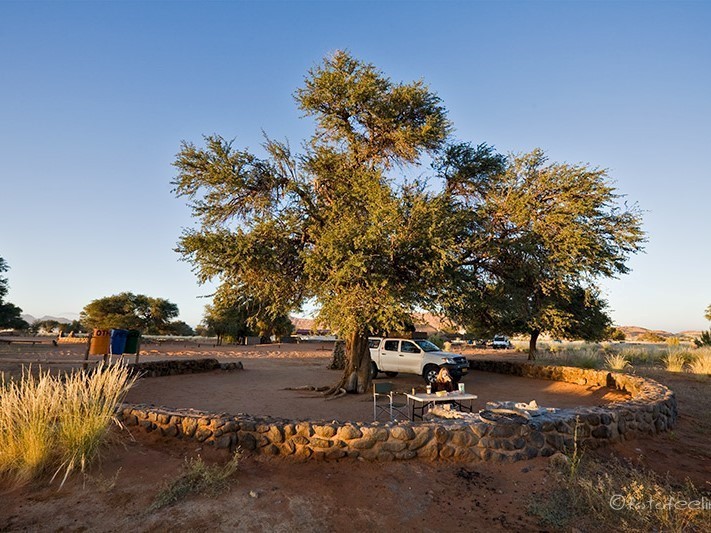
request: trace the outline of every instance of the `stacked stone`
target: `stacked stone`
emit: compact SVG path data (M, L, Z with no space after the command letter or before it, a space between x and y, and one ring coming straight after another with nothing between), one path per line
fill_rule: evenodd
M479 369L530 377L554 379L576 383L614 387L631 393L631 400L613 403L605 407L584 407L573 409L562 409L527 420L522 418L515 420L505 417L492 421L476 415L467 418L420 422L328 422L294 421L245 415L212 414L190 410L173 410L143 405L123 405L119 410L119 417L125 425L142 427L147 431L158 431L164 436L198 441L229 449L240 448L261 454L289 456L296 460L354 458L371 461L419 459L467 462L476 460L513 461L571 451L576 443L581 446L595 447L611 442L654 434L671 428L677 416L676 400L672 391L652 380L609 372L563 367L546 367L520 363L493 361L477 361L471 365ZM194 370L186 361L175 361L171 364L183 363L180 368ZM208 363L202 363L206 369L220 368Z

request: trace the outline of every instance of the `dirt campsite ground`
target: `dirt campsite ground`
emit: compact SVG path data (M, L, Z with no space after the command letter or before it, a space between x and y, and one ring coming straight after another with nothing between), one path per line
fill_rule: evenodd
M531 502L543 500L553 487L546 458L511 464L482 463L460 464L413 461L375 463L353 460L297 463L284 459L245 455L227 490L217 495L192 495L172 506L153 511L150 506L163 486L178 477L186 458L202 457L209 464L227 462L228 453L190 442L165 441L158 435L114 430L115 443L103 449L102 460L82 475L73 475L61 489L45 480L14 488L0 488L0 531L209 531L256 531L377 530L442 531L541 530L538 520L526 512ZM372 397L349 395L329 403L311 393L285 389L305 385L332 385L340 374L326 369L331 347L326 344L274 345L252 347L221 347L167 344L145 346L141 360L212 357L225 361L243 361L244 370L141 380L130 392L127 401L214 411L303 419L372 420ZM711 491L711 448L708 437L707 383L661 375L653 376L677 390L681 417L673 432L651 439L626 442L594 453L623 456L678 479L689 477L699 486ZM549 407L602 404L617 398L617 393L573 385L475 372L463 378L467 390L478 395L480 405L493 400L535 401ZM32 362L56 370L80 366L82 346L10 346L0 346L0 371L19 376L21 365ZM400 391L422 386L421 378L403 375L390 379ZM524 357L516 354L469 352L466 357Z

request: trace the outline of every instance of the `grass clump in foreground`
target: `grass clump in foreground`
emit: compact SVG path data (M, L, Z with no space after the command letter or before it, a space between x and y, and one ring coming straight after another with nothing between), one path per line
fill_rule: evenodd
M605 357L605 362L607 367L611 370L616 371L620 371L631 370L632 368L631 364L623 354L610 354Z
M242 455L241 450L237 449L230 460L225 465L207 465L201 457L186 459L181 474L174 480L165 484L154 500L150 508L151 512L174 504L191 494L205 494L216 495L228 488L228 479L237 471Z
M711 348L703 348L696 351L698 352L693 360L689 365L690 371L695 374L705 375L711 375Z
M552 474L557 486L546 500L532 502L529 506L529 512L538 517L545 526L559 529L573 526L581 531L606 529L613 531L637 532L658 531L711 531L711 500L705 496L688 480L683 486L674 486L668 478L662 478L653 473L616 460L601 462L588 457L583 459L575 469L562 465L553 468Z
M19 484L38 477L54 469L54 477L64 471L62 485L70 473L77 468L84 472L90 462L97 457L100 447L104 443L110 423L115 420L115 408L124 398L136 378L130 376L127 368L120 365L100 366L90 372L79 371L64 375L53 376L40 370L36 377L29 368L19 381L5 381L4 374L0 382L0 476L12 479Z
M666 370L670 372L682 372L687 362L687 357L685 353L681 351L670 351L666 357L661 360Z

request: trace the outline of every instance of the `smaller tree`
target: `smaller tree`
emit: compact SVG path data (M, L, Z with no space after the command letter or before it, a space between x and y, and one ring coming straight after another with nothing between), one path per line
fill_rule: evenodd
M37 320L30 325L29 330L33 335L37 335L41 333L48 334L55 334L60 332L62 324L55 320Z
M534 359L539 335L545 331L556 337L600 339L611 322L605 311L606 303L599 295L597 280L626 273L628 257L640 250L644 238L639 211L635 206L619 205L619 196L605 171L585 165L550 164L542 150L503 158L485 145L477 147L461 144L449 148L436 165L451 194L453 206L467 222L468 232L461 240L466 257L444 301L446 313L457 322L487 328L493 332L530 334L529 359Z
M694 344L698 347L711 346L711 329L708 331L702 331L699 339L694 339ZM711 304L706 308L704 317L711 322Z
M238 298L228 291L218 290L212 305L206 306L203 324L207 329L207 333L217 336L217 344L221 345L224 337L240 338L255 335L267 340L272 336L282 336L292 334L294 327L287 313L275 313L265 306L260 305L254 301Z
M222 345L224 338L229 337L238 338L250 335L251 331L247 324L247 315L244 309L234 305L230 305L216 299L212 305L206 305L203 323L206 328L206 332L209 336L213 335L217 337L217 346Z
M79 320L74 320L70 323L66 324L60 324L60 333L63 335L72 336L78 333L86 333L87 331L85 327L81 323Z
M94 300L83 309L80 316L82 324L87 328L95 328L104 329L115 328L140 330L145 334L161 335L160 334L171 334L171 320L179 315L178 306L165 299L133 294L129 292L124 292L119 294Z
M3 301L8 292L8 280L4 276L0 275L0 328L22 329L26 329L30 326L25 320L21 318L22 309L11 303ZM0 256L0 274L9 270L9 267L3 258Z
M174 321L169 323L168 328L171 335L184 336L192 336L196 334L193 328L183 321Z
M626 340L626 334L621 329L612 327L609 332L609 339L615 341L622 341Z
M665 342L665 338L657 333L649 331L639 336L639 340L643 342L658 343Z

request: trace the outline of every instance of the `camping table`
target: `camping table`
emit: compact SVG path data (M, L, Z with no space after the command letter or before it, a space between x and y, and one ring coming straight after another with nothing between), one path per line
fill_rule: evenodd
M449 403L453 404L461 411L465 411L472 412L473 406L473 401L479 397L477 395L456 391L452 391L443 396L439 396L435 393L428 394L424 393L413 394L405 393L411 408L411 420L414 421L417 417L422 421L425 410L436 405L438 403Z

